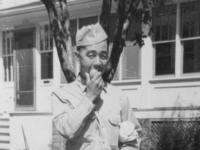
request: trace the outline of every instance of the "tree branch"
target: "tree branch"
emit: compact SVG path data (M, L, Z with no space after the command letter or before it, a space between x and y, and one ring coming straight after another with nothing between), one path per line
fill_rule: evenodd
M110 20L110 16L112 4L112 0L103 0L102 9L100 17L100 23L101 25L104 29L107 34L108 36L109 34L109 30Z
M55 43L57 50L60 63L64 74L68 82L70 82L74 81L76 77L74 71L72 60L72 53L71 42L71 38L69 30L70 26L69 15L67 7L67 0L59 0L61 13L60 18L59 17L58 10L56 4L56 0L41 0L44 4L48 12L51 29L53 33L53 38L54 36Z
M109 63L106 71L103 76L104 80L108 82L111 82L115 73L119 60L121 54L125 45L125 40L127 31L129 28L131 21L131 12L133 8L133 1L135 0L119 0L118 5L118 20L115 34L114 39L112 50Z

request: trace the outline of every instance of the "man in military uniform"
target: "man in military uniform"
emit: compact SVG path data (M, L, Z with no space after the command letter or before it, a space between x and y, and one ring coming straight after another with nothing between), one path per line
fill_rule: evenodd
M65 86L54 91L52 95L51 104L52 102L53 119L56 127L63 137L67 139L66 148L68 150L119 150L117 149L126 150L139 150L140 139L137 132L141 130L140 125L132 112L130 103L125 94L118 88L104 81L102 77L107 65L109 58L109 52L107 42L107 36L102 27L98 24L91 25L84 27L77 32L76 39L77 48L76 57L80 64L80 71L79 75L75 81Z

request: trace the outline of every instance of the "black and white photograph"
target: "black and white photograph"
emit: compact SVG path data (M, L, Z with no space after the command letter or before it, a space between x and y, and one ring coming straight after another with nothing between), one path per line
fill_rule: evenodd
M0 0L0 150L200 150L200 0Z

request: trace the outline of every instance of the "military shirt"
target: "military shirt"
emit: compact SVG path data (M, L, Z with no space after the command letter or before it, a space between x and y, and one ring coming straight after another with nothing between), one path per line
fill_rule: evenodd
M66 146L66 150L118 150L120 144L121 149L127 149L129 146L131 150L139 149L140 139L135 140L130 143L119 143L119 133L120 123L124 121L130 121L134 123L137 131L141 131L141 127L134 115L129 101L127 97L121 90L114 86L110 84L106 83L98 99L93 102L85 96L86 92L85 93L86 86L81 83L80 77L73 82L61 88L56 89L52 94L51 101L52 110L53 114L53 119L56 127L62 136L67 139Z

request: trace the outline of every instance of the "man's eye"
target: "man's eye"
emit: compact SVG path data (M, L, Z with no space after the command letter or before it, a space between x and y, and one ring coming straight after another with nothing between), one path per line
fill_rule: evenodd
M94 54L90 53L92 54L88 54L89 59L90 58L93 58L94 56Z
M101 55L102 60L103 59L107 59L108 56L105 54L106 55Z

